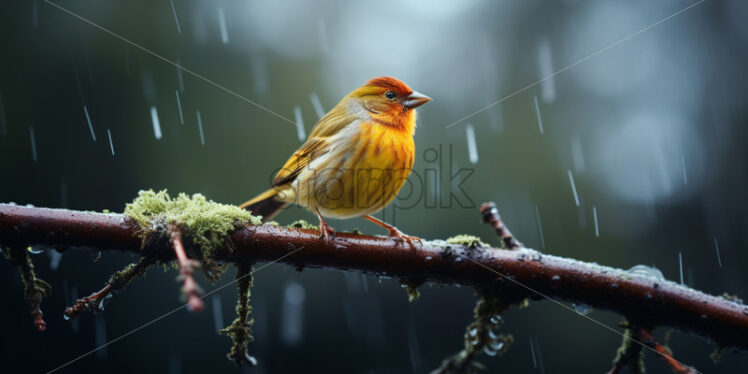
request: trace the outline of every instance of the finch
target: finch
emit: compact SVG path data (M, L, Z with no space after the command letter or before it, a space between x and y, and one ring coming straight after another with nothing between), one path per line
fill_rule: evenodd
M290 203L299 204L318 215L323 239L330 240L336 233L325 221L323 217L343 219L361 217L387 229L390 236L401 242L406 241L412 246L414 240L421 242L418 238L407 236L394 227L372 216L393 201L411 172L415 155L414 135L416 126L416 108L432 100L428 97L413 90L400 80L390 77L379 77L371 80L348 94L316 124L305 142L288 160L274 178L270 189L241 205L246 209L268 221Z

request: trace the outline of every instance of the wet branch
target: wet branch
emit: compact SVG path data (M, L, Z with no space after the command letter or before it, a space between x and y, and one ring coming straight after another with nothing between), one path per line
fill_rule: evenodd
M453 244L438 240L426 241L416 250L405 250L394 240L385 237L338 233L335 239L328 242L321 240L319 232L313 229L289 228L271 225L247 225L237 228L230 236L230 251L216 251L212 260L235 264L278 261L300 269L307 267L357 271L429 282L461 284L511 300L523 299L540 300L539 294L618 313L638 326L671 327L710 339L721 347L748 349L748 307L740 302L706 294L671 281L618 269L545 254L521 246L501 222L494 206L483 206L484 219L495 228L507 250L477 246L473 243ZM85 247L94 250L116 250L137 253L154 261L170 261L179 256L180 240L158 240L144 241L139 233L141 229L133 220L122 214L107 214L0 204L0 242L6 248L24 248L29 245L50 246L62 251L70 247ZM484 268L489 268L510 278L501 277ZM650 345L655 351L661 348L655 342ZM187 283L187 276L182 265L183 280ZM192 291L186 286L188 299Z

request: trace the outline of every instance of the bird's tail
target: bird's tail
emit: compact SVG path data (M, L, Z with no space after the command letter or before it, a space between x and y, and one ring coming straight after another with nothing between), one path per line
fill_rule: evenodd
M240 208L248 210L254 215L262 216L262 221L265 222L271 219L276 215L289 204L276 198L280 190L273 188L266 191L252 199L240 205Z

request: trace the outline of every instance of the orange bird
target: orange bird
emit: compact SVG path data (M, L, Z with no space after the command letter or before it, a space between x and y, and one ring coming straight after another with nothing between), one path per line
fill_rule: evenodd
M416 126L416 109L432 99L414 91L400 80L389 77L380 77L371 80L346 96L316 124L305 142L288 160L276 176L269 190L246 202L240 206L268 221L290 203L298 204L316 213L320 222L320 230L326 241L335 236L335 232L322 217L341 218L362 217L387 229L390 236L413 245L413 241L419 239L404 235L397 228L371 216L392 202L410 174L414 160L415 150L413 138Z

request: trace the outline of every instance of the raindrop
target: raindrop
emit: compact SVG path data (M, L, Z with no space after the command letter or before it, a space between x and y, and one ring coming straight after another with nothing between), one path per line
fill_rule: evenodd
M153 127L154 135L157 140L161 139L162 138L162 134L157 109L155 106L151 106L150 110Z
M177 29L178 33L182 34L181 33L181 29L179 21L175 8L174 1L172 0L170 0L171 6Z
M65 320L67 321L70 320L70 318L67 314L63 314L64 321Z
M95 311L95 313L100 313L104 312L105 308L106 305L113 296L114 295L110 293L100 300Z
M30 124L29 129L30 139L32 154L33 161L37 162L37 154L35 138L33 127Z
M51 270L56 271L59 267L59 265L62 258L63 257L61 253L55 250L52 250L48 252L50 257L50 266Z
M197 114L197 118L199 133L202 146L203 145L205 145L204 135L202 122L201 115L200 111L198 109Z
M299 106L295 106L294 109L295 120L297 129L297 134L299 141L303 142L306 138L305 130L303 120L301 109Z
M456 262L462 262L462 257L460 256L456 256L455 261Z
M500 341L496 341L489 343L490 348L496 351L500 351L504 346L504 342Z
M44 252L44 249L40 247L35 247L29 246L28 248L27 246L27 251L32 254L40 254Z
M229 38L227 30L225 15L224 11L222 7L219 7L217 11L218 11L218 17L221 36L221 39L223 44L227 44L229 42Z
M432 256L428 256L424 259L427 261L431 261L432 260Z
M484 346L483 349L484 353L489 356L496 356L497 352L497 351L492 349L492 348L487 345L488 346Z
M469 331L469 336L474 337L476 336L478 331L477 332L477 328L474 328Z
M499 314L492 316L490 319L490 323L495 324L493 325L498 324L503 321L501 315L497 315Z
M248 363L252 366L256 366L258 363L258 362L256 358L252 356L247 352L246 354L245 352L245 357Z
M682 172L683 176L684 184L688 184L687 174L686 171L685 160L683 155L681 155L681 160Z
M539 129L541 134L545 133L544 132L543 126L542 119L537 98L536 94L533 97L536 114L538 121Z
M574 306L575 311L581 315L585 316L589 314L591 310L591 307L587 305L583 304L572 303L573 308Z
M212 297L212 306L214 318L214 325L216 330L220 330L220 329L224 328L224 324L222 306L221 300L219 295L215 294Z
M659 269L645 265L639 264L634 266L626 271L632 274L643 275L653 277L664 280L665 278L663 274Z
M560 276L559 275L556 275L552 276L551 280L554 281L558 281L560 280Z
M549 104L555 101L556 94L555 89L555 83L553 77L553 73L552 52L550 43L547 38L542 38L538 46L539 71L541 90L541 96L544 103Z
M178 107L180 122L182 124L184 124L183 114L182 109L181 102L179 94L179 90L176 90L176 99Z
M179 91L182 92L184 91L184 85L182 69L181 63L179 59L175 59L175 63L177 76Z
M715 248L718 262L720 268L722 267L722 263L720 254L718 241L716 237L714 239Z
M94 142L95 140L96 142L96 138L88 110L86 105L83 106L85 116L87 121L90 132Z
M679 266L680 276L680 283L683 284L684 284L683 264L682 253L680 250L678 253Z
M592 209L593 213L594 224L595 230L595 236L598 237L599 237L599 230L597 212L596 207L593 205Z
M575 183L571 169L567 169L568 175L573 193L574 200L577 207L580 205L579 199L576 188Z
M542 250L546 248L545 244L544 237L543 229L540 215L538 206L536 204L535 207L535 212L537 224L538 229L541 243Z
M312 92L311 94L310 92L310 100L315 110L315 112L320 120L325 114L325 112L320 100L320 99L316 93Z
M305 297L305 289L300 283L292 283L287 285L284 294L284 300L282 312L282 337L285 343L289 345L297 345L301 341L303 329L303 308Z
M112 137L111 134L110 129L107 129L107 132L109 143L112 156L116 155L115 154L113 147Z
M466 126L466 130L467 142L469 154L469 159L471 163L476 164L478 161L478 155L474 128L472 123L468 123Z

